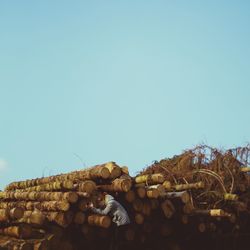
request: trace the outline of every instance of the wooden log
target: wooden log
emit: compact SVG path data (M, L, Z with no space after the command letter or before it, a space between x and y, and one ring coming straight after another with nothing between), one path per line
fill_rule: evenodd
M144 199L146 195L146 191L145 187L138 187L136 190L136 195L137 193L138 197L142 199L143 197Z
M19 243L14 245L12 249L13 250L33 250L33 247L31 243L25 242L21 242Z
M239 198L238 195L229 193L225 193L223 196L224 200L229 201L238 201Z
M241 172L246 173L250 172L250 167L241 167L240 170Z
M30 187L42 185L47 184L53 182L61 182L67 180L73 181L80 180L94 180L100 178L104 179L108 179L110 177L110 173L109 169L105 167L105 163L101 165L97 165L93 167L85 169L78 171L74 171L66 174L54 175L54 176L38 178L24 181L14 182L10 183L7 187L6 185L5 191L7 191L19 189L25 189Z
M147 192L146 193L148 198L155 198L155 199L159 197L160 193L159 192L157 189L150 189L152 190L147 190Z
M58 225L53 223L53 224L51 223L47 229L47 232L50 233L46 236L53 235L54 235L56 239L60 239L59 240L63 237L64 232L64 228Z
M121 176L122 171L120 167L114 162L108 162L110 163L106 163L105 166L109 171L110 173L110 178L112 179L119 178L117 177Z
M23 225L15 226L11 226L3 228L0 228L0 234L9 236L17 238L21 238L25 239L30 238L31 234L32 234L32 230L30 226L26 224L21 224Z
M19 219L23 217L24 213L24 209L16 207L9 210L9 217L12 219Z
M161 174L154 174L150 175L140 175L135 178L135 183L141 183L156 184L160 184L164 182L164 176Z
M9 210L7 209L0 209L0 222L5 222L9 220Z
M90 196L90 194L85 192L76 192L80 199L81 198L89 198Z
M49 243L47 239L44 239L34 242L34 246L33 250L48 250L49 248Z
M121 178L119 179L115 179L112 183L111 185L99 185L98 188L105 191L112 192L128 192L130 189L132 185L132 181L129 179L125 179Z
M144 221L144 216L140 213L136 213L135 216L135 223L139 225L142 225Z
M194 208L193 204L190 202L189 202L185 204L184 205L182 209L185 215L186 214L191 214L193 212Z
M12 220L19 219L23 216L24 212L25 211L21 208L13 208L11 209L7 208L3 208L5 209L0 209L0 222L6 222Z
M172 186L170 182L168 181L164 181L163 184L162 184L166 191L170 191L172 188Z
M166 218L171 218L175 212L175 208L173 204L170 200L166 200L161 203L161 208Z
M201 210L195 209L194 211L193 209L193 214L197 215L201 215L215 217L229 217L232 215L228 213L221 209L217 209Z
M99 178L106 179L110 178L110 172L108 168L107 169L106 164L101 164L103 165L98 165L88 170L90 171L86 172L88 178L86 179L94 180Z
M92 192L96 190L96 186L95 182L94 182L90 180L85 180L87 181L84 181L78 184L78 191L83 192L90 193L88 194L94 193Z
M122 166L121 168L122 174L126 174L129 175L129 171L127 166Z
M18 239L6 236L2 236L1 239L6 242L2 243L0 240L0 249L17 250L33 250L33 246L32 244L21 239ZM2 237L7 237L4 239L2 239Z
M155 185L147 186L147 190L157 190L159 194L159 196L164 196L165 192L165 190L166 190L162 184L157 184Z
M89 199L83 199L79 201L77 205L79 206L77 206L80 211L84 212L88 211L89 207L88 204L91 202L92 203L96 203ZM93 204L95 205L97 204Z
M67 201L71 203L75 203L78 199L78 196L76 192L39 192L33 191L27 192L10 191L6 192L0 192L0 197L4 199L4 200L8 200L35 201L63 201L61 200Z
M93 227L88 224L83 224L81 227L81 231L83 234L87 239L90 238L92 238L88 236L91 236L93 233Z
M204 182L197 182L195 183L183 184L179 184L172 187L177 191L180 191L194 189L204 189L205 185Z
M129 191L125 193L125 200L130 203L132 203L135 199L136 198L135 193L133 190L129 190Z
M49 243L49 249L51 250L55 250L57 249L60 242L61 238L54 234L50 234L46 236L47 239Z
M74 185L73 181L69 180L64 180L66 181L57 181L40 185L29 187L23 190L28 191L34 191L38 192L43 191L49 191L72 190L74 189Z
M146 216L150 216L151 212L151 203L150 202L146 200L146 201L143 202L142 213L142 214Z
M101 227L105 228L109 228L111 224L111 220L109 216L105 216L94 214L93 215L89 215L87 219L87 220L89 224L89 225Z
M73 222L76 224L83 224L85 221L86 217L84 213L80 211L79 211L75 213L74 216Z
M46 234L45 230L38 228L32 225L32 233L31 238L34 239L45 239Z
M159 206L159 200L157 199L150 199L151 207L153 210L158 208Z
M45 221L45 216L42 212L38 210L33 210L35 211L25 211L23 217L18 220L20 222L29 223L27 224L43 225Z
M135 199L132 204L133 208L136 212L138 212L142 211L143 208L143 204L142 200L138 199Z
M0 205L0 209L6 208L10 209L18 207L18 208L22 208L26 210L33 210L37 209L43 211L65 211L69 210L70 206L70 205L68 202L64 201L47 201L39 202L31 201L27 202L23 201L20 201L16 202L1 202Z
M180 200L184 203L186 203L190 201L190 196L188 192L186 191L183 191L179 192L167 192L164 194L164 198L165 197L169 199L176 199Z
M70 202L70 203L74 203L78 200L78 196L76 192L39 192L33 191L27 192L21 191L23 192L15 191L9 191L5 192L0 192L0 198L4 199L5 201L8 200L16 200L21 201L19 200L26 201L60 201L64 200Z
M204 222L200 222L200 224L199 222L197 226L198 232L203 233L206 231L206 224Z
M65 228L72 223L74 217L74 213L71 211L68 211L64 212L48 212L45 214L47 219L52 222L54 222L61 226Z

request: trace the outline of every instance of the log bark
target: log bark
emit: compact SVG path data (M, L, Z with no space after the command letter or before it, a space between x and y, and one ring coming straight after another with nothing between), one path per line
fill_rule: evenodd
M34 246L33 250L48 250L49 248L49 243L47 239L44 239L34 242Z
M78 199L78 194L75 192L39 192L33 191L27 192L9 191L7 192L0 192L0 198L4 199L6 201L15 201L13 200L22 201L67 201L71 203L75 203Z
M31 201L27 202L23 201L20 201L16 202L1 202L0 204L0 208L6 208L10 209L18 207L26 210L33 210L37 209L43 211L65 211L69 210L70 206L70 205L68 202L64 201L49 201L39 202Z
M194 208L193 204L190 202L189 202L185 204L184 205L182 209L185 215L186 214L191 214L193 212Z
M151 203L150 202L146 200L146 201L143 202L142 213L142 214L146 216L150 216L152 208L151 207Z
M129 190L129 191L125 193L125 200L130 203L131 203L135 200L136 196L134 191L133 190Z
M138 199L135 199L132 204L133 208L136 212L138 212L142 211L143 208L143 204L142 200Z
M15 207L11 209L7 208L0 209L0 222L7 222L7 221L19 219L23 217L24 211L22 208L19 208Z
M161 208L166 218L171 218L175 212L175 208L173 204L170 200L166 200L161 203Z
M203 189L205 186L204 182L197 182L195 183L183 184L179 184L172 187L177 191L180 191L194 189Z
M250 167L241 167L240 171L244 173L246 173L250 172Z
M151 175L140 175L135 178L135 182L137 183L141 183L156 184L160 184L164 182L164 176L161 174L153 174Z
M160 193L159 192L157 189L150 189L152 190L147 190L147 192L146 193L148 198L155 198L155 199L159 197Z
M223 196L224 200L229 201L238 201L239 198L238 195L229 193L225 193Z
M83 224L85 222L86 216L83 212L79 211L75 213L74 216L73 222L76 224Z
M110 177L108 178L112 179L119 178L117 177L121 176L122 171L120 167L114 162L108 162L110 163L106 163L105 166L109 171L110 173Z
M146 190L145 187L139 187L136 189L136 193L138 197L142 199L145 198L146 194Z
M50 222L54 222L60 226L64 227L65 228L72 223L74 217L74 213L72 211L68 211L66 212L48 212L46 213L46 217Z
M131 189L132 183L133 182L129 179L125 179L121 178L119 179L115 179L112 183L111 185L99 185L98 188L104 191L113 192L127 192Z
M229 217L232 215L228 213L221 209L215 209L203 210L199 210L197 209L193 211L193 214L200 215L215 217Z
M38 210L33 210L35 211L25 211L23 217L17 221L30 224L40 225L43 225L45 221L45 216L42 212Z
M96 166L78 171L74 171L66 174L54 175L54 176L38 178L24 181L14 182L10 183L5 189L5 191L7 191L19 189L24 189L35 186L47 184L53 182L60 182L68 180L72 181L85 180L94 180L100 178L104 179L108 179L110 177L110 173L109 169L105 167L105 163L101 165L96 165Z
M136 213L135 216L135 223L139 225L142 225L144 221L144 216L140 213Z
M29 225L23 224L22 225L16 226L11 226L3 228L0 228L0 234L17 238L21 238L25 239L30 238L32 233L32 229Z
M87 220L89 224L89 225L101 227L106 228L110 227L111 223L111 220L109 216L104 216L95 214L93 215L89 215Z
M164 194L164 198L165 197L169 199L175 199L180 200L184 203L186 203L190 201L190 196L188 192L186 191L183 191L179 192L167 192Z
M94 192L93 191L97 190L96 189L96 183L90 180L85 180L87 181L84 181L78 184L78 191L81 192L85 192L90 194Z
M59 191L72 190L74 189L74 185L73 181L69 180L64 180L66 181L57 181L40 185L35 186L24 189L26 191L34 191L38 192L45 191Z

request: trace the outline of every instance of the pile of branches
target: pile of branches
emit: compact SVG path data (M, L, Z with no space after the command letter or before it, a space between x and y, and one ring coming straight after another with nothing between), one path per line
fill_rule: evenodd
M109 215L94 215L88 207L91 202L96 207L102 207L100 196L105 192L110 194L125 207L132 223L126 229L116 249L156 249L160 250L199 249L244 249L245 243L250 243L249 226L250 193L249 175L250 169L249 164L250 150L249 146L227 150L219 150L205 145L201 145L179 155L156 162L142 171L135 177L130 176L127 167L120 167L115 162L111 162L85 169L64 174L24 181L10 183L0 195L0 249L60 249L64 250L97 249L110 249L116 229Z

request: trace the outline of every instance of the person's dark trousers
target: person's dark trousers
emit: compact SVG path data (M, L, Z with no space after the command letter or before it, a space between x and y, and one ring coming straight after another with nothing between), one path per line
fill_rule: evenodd
M129 225L125 225L117 226L115 224L114 228L115 227L112 231L113 231L113 238L111 243L111 247L110 250L120 250L123 245L124 245L125 241L125 234L127 230L128 226Z

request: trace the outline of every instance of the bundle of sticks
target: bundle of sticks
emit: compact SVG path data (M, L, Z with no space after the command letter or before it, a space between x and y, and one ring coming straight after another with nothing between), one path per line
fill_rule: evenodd
M226 246L221 244L228 244L227 248L232 250L237 241L237 250L240 243L245 242L242 237L249 231L249 173L248 151L249 147L221 151L203 145L187 151L180 155L154 163L142 171L135 178L130 176L127 167L120 167L114 162L110 162L85 169L64 174L10 183L0 195L0 249L66 249L109 249L116 229L110 216L94 214L89 208L89 203L93 203L96 208L100 206L100 198L104 192L111 194L128 212L131 222L124 232L119 249L171 249L202 249L210 249L217 244L218 250ZM218 239L225 237L224 241Z

